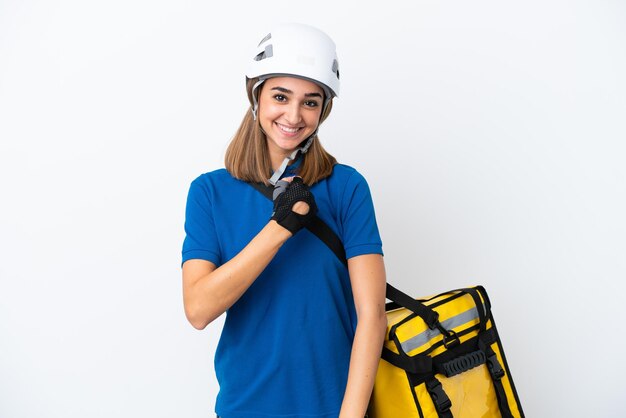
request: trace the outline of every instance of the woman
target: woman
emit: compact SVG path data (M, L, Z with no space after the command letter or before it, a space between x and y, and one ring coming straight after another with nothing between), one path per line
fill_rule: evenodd
M365 415L378 364L386 326L385 307L385 274L381 244L368 183L355 169L338 163L321 145L316 131L331 110L332 100L339 91L339 70L334 42L321 30L302 24L279 24L260 43L250 65L246 84L251 106L225 154L225 168L201 175L190 186L187 203L183 252L183 295L186 317L195 328L202 329L226 311L227 315L215 357L215 370L220 387L215 410L220 418L321 417L361 418ZM321 240L305 228L314 216L321 218L342 240L348 260L347 268ZM248 183L265 183L274 186L273 203Z

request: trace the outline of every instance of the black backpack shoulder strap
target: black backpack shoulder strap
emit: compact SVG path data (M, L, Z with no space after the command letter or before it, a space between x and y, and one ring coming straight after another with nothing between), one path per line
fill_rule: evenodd
M337 235L322 219L317 216L316 215L306 227L311 232L327 245L344 265L347 265L347 260L344 247L340 239ZM271 200L273 200L273 187L266 185L263 183L255 183L249 182L250 185L260 192L266 197Z
M311 222L307 225L307 229L315 235L328 246L342 263L347 266L347 260L344 247L340 239L330 227L319 217L315 216ZM386 286L386 298L398 304L408 308L423 318L430 328L432 329L437 321L437 315L434 311L387 283ZM273 201L273 187L260 183L247 182L253 187L269 199Z
M273 188L270 186L266 185L263 183L258 183L248 182L250 185L260 192L266 197L271 200L273 200Z

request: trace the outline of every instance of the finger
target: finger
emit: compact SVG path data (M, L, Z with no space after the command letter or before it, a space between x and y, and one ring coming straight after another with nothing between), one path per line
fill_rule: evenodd
M302 201L297 201L292 207L292 211L298 214L302 215L306 215L309 211L310 210L310 206L306 203Z

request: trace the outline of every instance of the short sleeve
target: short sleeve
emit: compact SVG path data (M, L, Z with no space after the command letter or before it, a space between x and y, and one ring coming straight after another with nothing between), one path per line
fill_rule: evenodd
M184 230L185 228L185 235L182 251L182 263L190 259L201 259L209 261L213 263L218 267L221 263L221 254L215 228L213 213L208 185L199 177L192 182L189 189L186 205Z
M342 196L341 217L342 231L343 229L342 238L346 252L346 257L349 258L365 254L383 254L382 248L382 244L376 220L374 207L369 187L364 177L355 170L349 177L347 181Z

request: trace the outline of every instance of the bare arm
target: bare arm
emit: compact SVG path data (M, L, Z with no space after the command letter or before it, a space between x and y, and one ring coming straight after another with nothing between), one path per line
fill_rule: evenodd
M378 366L386 329L385 294L386 278L383 257L378 254L370 254L349 258L348 264L358 321L354 340L352 348L347 385L339 418L361 418L365 416Z
M272 219L236 256L218 268L211 262L204 260L194 259L186 261L183 265L183 298L186 316L191 324L198 329L202 329L233 305L258 277L273 258L284 243L291 237L293 233ZM296 213L302 215L309 213L310 206L302 201L297 201L290 210Z
M191 324L198 329L202 329L233 305L257 278L273 258L282 245L292 236L290 232L274 221L270 221L250 242L239 254L218 268L212 263L208 261L195 259L186 261L183 265L182 271L183 277L183 298L186 316Z

